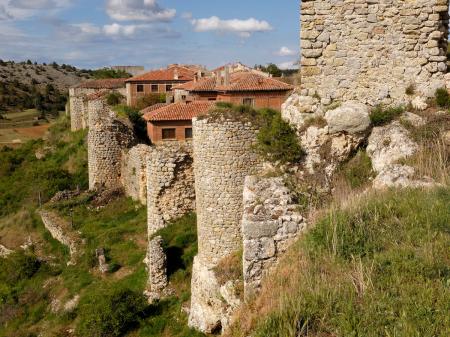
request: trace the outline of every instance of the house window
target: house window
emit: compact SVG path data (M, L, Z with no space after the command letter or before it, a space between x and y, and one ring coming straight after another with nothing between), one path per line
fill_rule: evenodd
M243 105L254 106L254 99L252 98L244 98L243 101Z
M174 128L169 128L165 129L162 129L162 139L164 140L175 139L176 137L176 129Z
M208 98L208 101L216 101L216 98Z
M185 101L187 97L185 96L187 95L182 95L181 98L184 102Z
M140 84L138 85L137 86L137 92L140 93L144 92L144 85Z
M167 84L166 87L166 92L168 92L172 90L172 85L171 84Z
M185 138L187 139L191 139L193 136L193 132L192 128L185 128Z
M151 91L154 92L152 93L159 92L159 88L157 84L152 84L151 87Z

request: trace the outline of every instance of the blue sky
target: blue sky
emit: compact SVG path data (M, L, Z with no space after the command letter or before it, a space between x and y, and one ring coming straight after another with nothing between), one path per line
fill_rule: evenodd
M228 0L224 1L208 0L0 0L0 59L20 61L30 59L34 61L66 63L87 68L94 68L113 65L143 65L148 69L161 67L171 63L192 63L215 67L227 62L240 61L249 65L273 62L287 68L298 60L299 0Z

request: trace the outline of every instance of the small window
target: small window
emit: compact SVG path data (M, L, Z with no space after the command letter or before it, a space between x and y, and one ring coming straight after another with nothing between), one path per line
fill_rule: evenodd
M140 84L138 85L137 86L137 92L140 93L144 92L144 85Z
M244 98L243 101L243 105L252 106L253 108L254 104L254 99L252 98Z
M176 129L174 128L163 129L162 132L162 138L163 140L174 139L176 138Z
M166 87L166 92L168 92L172 90L172 85L171 84L167 84Z
M151 91L154 92L152 93L159 92L159 88L157 84L152 84L151 87Z
M186 139L190 139L193 138L193 132L192 128L185 128L185 137Z
M208 101L216 101L216 98L208 98Z
M186 95L182 95L181 98L184 102L185 101L187 97Z

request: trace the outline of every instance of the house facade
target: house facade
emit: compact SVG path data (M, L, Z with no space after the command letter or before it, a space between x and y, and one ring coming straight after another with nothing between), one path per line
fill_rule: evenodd
M147 122L147 130L148 136L153 144L170 141L187 141L193 138L192 127L192 118L193 118L205 113L214 106L215 102L205 101L193 101L191 102L181 102L164 105L158 105L147 108L142 111L144 120Z
M193 80L198 71L197 68L193 67L176 65L172 65L165 69L151 71L128 79L126 82L126 88L127 104L130 106L135 106L140 98L150 94L172 93L172 88L177 85L188 82Z

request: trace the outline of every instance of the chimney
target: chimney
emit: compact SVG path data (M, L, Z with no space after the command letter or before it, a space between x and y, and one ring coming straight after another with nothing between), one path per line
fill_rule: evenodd
M174 80L178 80L179 78L178 69L175 69L174 72Z
M227 86L230 84L230 71L228 66L225 67L224 76L224 85Z
M202 75L202 71L200 70L199 69L197 73L198 79L199 79L203 77Z
M194 82L197 83L198 81L198 74L195 74L194 77Z

